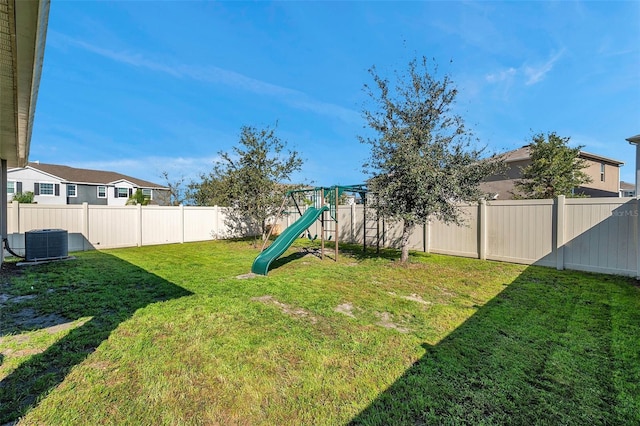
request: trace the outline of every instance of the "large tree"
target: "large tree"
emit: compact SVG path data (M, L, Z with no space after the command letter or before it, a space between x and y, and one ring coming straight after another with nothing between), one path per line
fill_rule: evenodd
M224 190L229 204L233 209L229 223L236 231L243 232L259 231L263 237L266 235L268 219L278 212L292 174L301 169L302 161L297 151L287 149L287 144L275 134L275 128L268 127L261 129L249 126L242 126L238 147L233 147L232 152L219 152L220 160L216 162L207 182L219 184L217 193L220 197L220 189Z
M230 206L234 200L231 199L232 195L229 186L231 183L228 178L223 179L212 172L205 174L201 174L199 181L192 180L188 185L187 196L189 203L198 206Z
M368 182L378 213L383 216L403 223L401 242L401 262L408 261L409 237L415 226L423 224L432 217L447 223L463 224L464 218L460 203L477 201L483 196L478 184L483 178L498 171L503 163L496 157L481 159L484 149L476 147L472 134L465 126L462 118L452 110L458 92L448 74L439 78L437 65L424 58L410 60L407 71L395 73L396 81L392 82L388 79L380 76L374 66L369 71L373 79L373 85L365 85L365 90L372 102L364 109L363 114L374 135L360 137L361 142L369 144L371 148L370 157L364 166L365 172L371 176Z
M570 137L560 137L555 132L551 132L546 135L541 133L533 136L529 146L531 161L529 165L522 168L522 179L515 181L515 188L523 194L525 198L540 199L550 199L561 195L570 196L579 195L574 193L575 188L592 181L591 177L582 170L587 166L587 161L579 157L582 146L573 148L569 147Z

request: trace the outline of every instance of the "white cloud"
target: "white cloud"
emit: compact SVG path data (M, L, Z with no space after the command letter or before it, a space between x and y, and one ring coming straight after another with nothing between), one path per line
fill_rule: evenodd
M549 60L543 63L536 66L524 66L523 71L527 78L526 85L532 85L537 83L544 79L544 78L552 69L554 65L560 58L563 54L565 50L561 50L561 51L552 56Z
M133 177L150 181L155 183L164 184L161 174L166 171L170 179L175 180L184 177L187 182L193 179L197 180L202 173L206 173L212 170L213 165L219 158L218 156L210 157L171 157L152 156L134 159L70 162L66 165L72 167L99 170L113 171Z
M489 83L503 88L503 97L507 97L509 91L514 82L523 82L528 86L533 85L543 80L548 73L552 70L556 62L561 58L564 53L564 49L559 52L551 56L550 59L543 63L535 66L524 64L518 67L511 67L494 72L485 75L485 81Z
M52 45L57 47L71 45L85 50L115 61L138 67L166 73L178 77L181 75L172 67L147 60L142 55L123 51L118 52L90 44L80 40L75 39L54 31L50 31L48 35L49 40L54 39L51 42Z
M490 83L496 83L505 81L510 80L516 75L517 71L515 68L511 67L505 70L502 70L496 73L489 74L484 78Z
M323 115L332 116L347 122L355 122L360 116L358 112L341 106L316 100L312 98L305 93L297 90L273 84L250 77L234 71L212 66L202 67L182 64L178 65L165 64L148 59L141 54L107 49L52 31L47 37L55 39L51 44L58 47L71 45L112 60L139 68L145 68L152 71L164 73L177 78L187 78L206 83L221 84L237 88L260 95L276 97L282 102L292 107L310 111Z

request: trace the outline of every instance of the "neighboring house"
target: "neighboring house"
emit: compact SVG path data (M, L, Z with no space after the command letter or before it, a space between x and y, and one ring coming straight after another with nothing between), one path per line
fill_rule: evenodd
M619 169L624 163L620 161L582 151L578 156L586 161L587 167L583 170L593 181L575 189L575 194L582 194L593 197L620 197L620 174ZM486 178L480 185L481 189L493 199L512 199L515 188L515 181L521 179L521 169L531 164L529 144L518 149L504 153L503 157L508 168L504 173Z
M151 204L168 204L169 194L169 188L150 182L113 172L74 168L62 165L44 164L36 162L29 162L25 168L8 169L7 196L9 203L15 194L31 191L35 194L35 201L39 204L81 204L85 202L92 205L125 205L130 195L139 189L151 200Z
M629 182L620 181L620 197L634 197L636 196L635 192L635 184L627 183Z

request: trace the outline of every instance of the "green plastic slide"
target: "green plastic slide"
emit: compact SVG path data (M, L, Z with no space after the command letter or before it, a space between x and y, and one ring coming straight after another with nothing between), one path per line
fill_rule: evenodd
M267 275L269 266L271 262L281 256L302 233L313 224L324 211L328 210L328 206L324 206L320 209L312 207L308 208L302 216L282 232L274 242L257 256L252 265L251 272L256 274Z

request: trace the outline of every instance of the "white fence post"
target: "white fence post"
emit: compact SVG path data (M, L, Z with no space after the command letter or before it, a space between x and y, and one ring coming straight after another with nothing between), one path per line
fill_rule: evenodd
M426 253L430 253L431 239L431 220L432 219L428 218L425 223L424 230L423 229L424 234L423 239L424 237L424 252Z
M565 195L559 195L555 201L556 207L556 240L555 244L556 252L556 266L557 270L564 270L564 255L565 233Z
M136 205L137 211L137 224L138 240L138 244L137 242L138 247L142 247L143 242L142 213L142 207L141 203Z
M478 258L482 260L486 260L487 236L487 207L485 199L481 199L479 203L478 220L479 241L478 254Z
M83 201L82 206L82 218L83 224L82 231L84 239L83 243L83 247L86 251L87 247L86 247L90 240L89 237L89 210L88 203Z
M214 239L220 239L219 228L219 208L217 205L213 207L214 211L214 224L213 235Z
M356 221L355 217L356 213L356 208L355 201L354 203L350 205L350 216L351 214L350 221L350 228L351 226L350 233L350 241L351 243L355 243L355 233Z
M184 243L185 239L185 213L184 206L183 204L179 204L180 212L180 224L181 232L180 243Z

